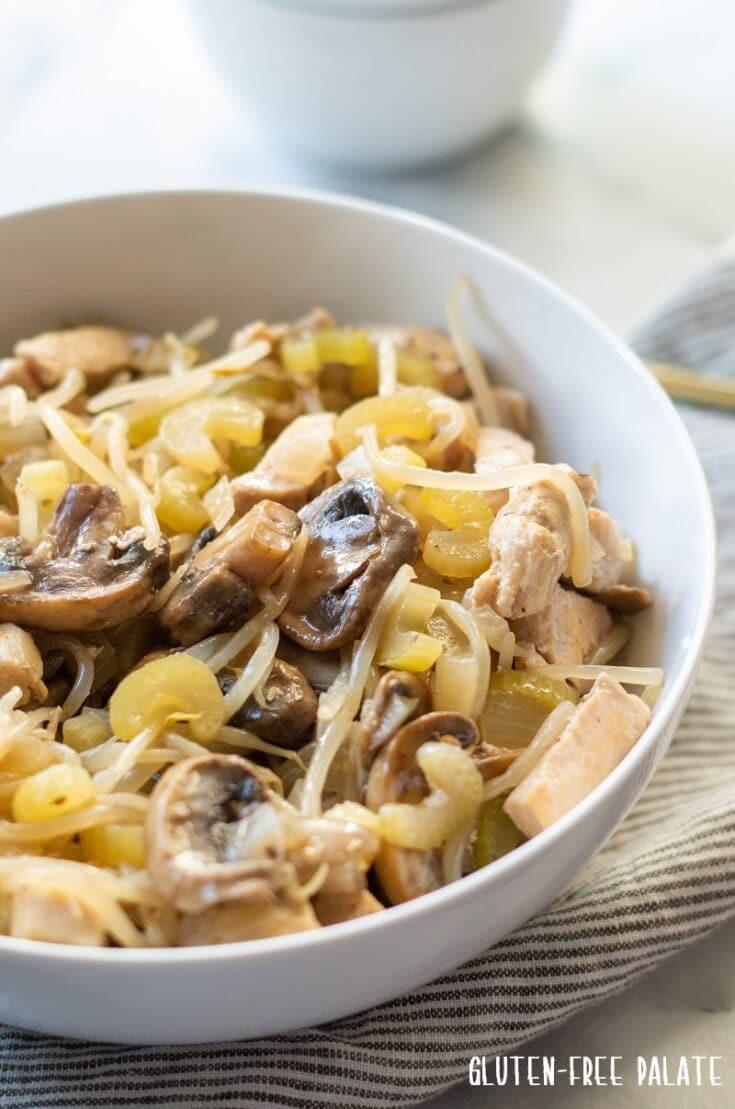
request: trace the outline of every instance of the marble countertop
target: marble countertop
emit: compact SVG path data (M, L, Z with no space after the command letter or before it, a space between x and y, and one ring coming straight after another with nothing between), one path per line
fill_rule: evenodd
M522 123L472 159L441 171L392 180L339 178L290 164L269 151L246 112L230 99L200 46L180 0L129 0L123 5L94 0L2 0L0 7L0 213L82 195L152 187L265 184L303 184L351 192L416 209L459 225L513 252L568 288L616 329L624 331L733 233L735 182L735 7L730 0L671 0L665 5L619 0L580 0L557 57L535 90ZM620 1054L634 1062L635 1053L721 1054L724 1085L717 1089L607 1090L594 1095L583 1088L510 1091L460 1088L434 1102L447 1108L468 1105L571 1107L579 1105L704 1107L734 1104L735 922L710 939L666 963L630 991L573 1020L534 1044L535 1054Z

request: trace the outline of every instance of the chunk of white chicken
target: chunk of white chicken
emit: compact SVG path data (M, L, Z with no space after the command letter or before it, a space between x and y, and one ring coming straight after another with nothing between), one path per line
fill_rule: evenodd
M477 580L473 588L473 602L478 605L488 604L505 619L518 619L541 611L550 603L553 589L566 569L571 551L572 532L566 499L557 486L548 481L540 482L512 490L507 503L501 508L491 526L489 534L491 565Z
M42 333L32 338L18 341L13 352L25 365L33 378L37 379L43 387L49 387L58 383L71 368L77 369L89 380L103 380L118 371L127 368L145 368L155 345L152 339L115 327L93 325Z
M475 450L475 472L479 474L489 474L508 468L533 462L535 457L534 444L509 428L501 427L482 427L478 429Z
M74 945L103 946L106 942L106 935L99 922L85 906L67 890L46 884L42 887L35 884L21 887L13 893L10 918L10 935L18 938Z
M527 776L511 793L504 804L505 812L525 835L531 837L552 825L592 792L623 759L643 733L650 719L650 708L638 697L626 692L620 684L603 673L574 711L556 744L549 749Z
M321 412L300 416L288 425L268 449L262 459L254 469L234 479L230 485L237 511L243 514L264 498L272 500L297 511L336 480L334 433L336 417L333 413Z
M512 622L511 627L519 642L531 644L547 663L577 665L586 661L612 627L611 617L605 606L572 590L563 589L558 583L552 589L550 603L539 612Z
M624 567L624 542L622 533L616 521L605 512L595 507L589 507L589 524L593 550L592 577L586 589L591 593L601 593L617 585L621 578Z
M28 632L12 623L2 623L0 627L0 697L14 687L18 687L22 694L21 705L30 701L43 702L47 695L47 690L42 678L43 672L43 663L41 655L32 637Z

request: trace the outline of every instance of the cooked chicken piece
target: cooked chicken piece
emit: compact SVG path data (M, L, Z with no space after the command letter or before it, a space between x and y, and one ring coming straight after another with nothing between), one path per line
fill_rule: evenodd
M533 443L512 430L502 427L481 427L478 431L476 444L474 470L479 474L489 474L505 469L534 462L535 450Z
M10 935L19 938L74 945L104 946L107 939L102 928L91 912L67 890L50 886L46 883L42 889L36 885L29 885L17 889L12 896Z
M254 469L235 478L230 485L238 513L246 513L255 503L267 498L297 511L336 479L336 456L333 437L336 418L334 413L322 412L299 416L283 430Z
M309 540L297 583L288 606L279 620L282 630L298 644L311 650L325 650L351 643L362 634L369 617L389 583L401 565L414 562L418 552L418 529L414 520L391 502L381 488L369 478L355 478L328 489L301 511L300 516L309 533Z
M328 817L304 821L308 837L301 848L292 851L291 857L303 881L315 872L325 862L329 869L325 880L314 898L314 909L321 924L333 923L353 917L366 891L366 876L377 855L380 841L375 832L356 822L331 819Z
M650 710L640 698L627 693L619 683L604 674L597 678L591 690L577 706L559 738L506 800L504 810L525 835L531 837L553 824L586 797L617 766L643 733L650 719Z
M548 480L513 489L506 504L501 508L491 526L489 534L491 565L477 580L473 588L474 604L488 604L505 619L517 619L542 611L550 602L553 589L566 569L571 551L571 528L567 503L563 493Z
M625 614L634 614L652 605L653 599L650 593L645 587L628 585L620 583L598 594L596 599L605 605L613 611Z
M2 623L0 627L0 697L15 686L20 687L22 694L21 705L30 701L43 702L47 694L47 689L42 679L43 673L43 660L34 640L28 632L10 623Z
M620 580L624 566L624 550L623 537L616 521L605 512L595 507L589 507L589 523L593 549L592 578L585 591L596 594L601 593L615 586Z
M69 486L58 505L51 522L34 548L19 537L0 539L0 572L25 571L31 575L31 583L21 591L0 593L0 618L27 627L61 631L96 630L109 627L135 617L147 608L168 574L168 545L164 539L154 551L144 548L142 528L127 529L118 494L108 487L77 484Z
M255 591L257 587L270 583L282 568L301 529L301 522L296 514L282 505L269 500L262 500L238 521L197 552L185 574L160 612L161 624L176 642L188 646L215 632L246 621L259 609L260 603Z
M176 939L179 945L202 945L238 942L292 934L319 928L320 924L309 900L295 897L281 899L271 904L240 902L218 904L192 915L183 915L180 919Z
M316 722L317 710L317 699L313 689L299 669L277 658L264 685L262 700L253 692L245 703L229 720L230 725L248 730L268 742L290 749L301 747L311 738L311 732ZM220 687L225 695L233 685L237 675L233 670L223 669L217 675Z
M84 326L63 330L43 333L17 343L14 349L15 356L23 361L31 374L45 388L55 386L71 368L78 369L90 381L102 381L120 369L145 367L147 357L153 344L153 340L116 327L100 326Z
M42 389L38 379L34 374L30 365L22 358L14 357L0 360L0 387L11 385L18 385L24 390L30 399L34 399L41 393Z
M550 603L539 612L512 622L511 628L519 641L531 644L547 663L577 665L586 661L612 627L612 621L608 610L601 604L572 590L567 590L557 584L552 587Z

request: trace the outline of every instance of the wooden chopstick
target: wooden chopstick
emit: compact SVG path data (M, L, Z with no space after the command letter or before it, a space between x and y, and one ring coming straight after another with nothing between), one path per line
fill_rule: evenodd
M674 399L700 405L735 411L735 380L717 376L699 374L674 364L646 361L646 364L669 395Z

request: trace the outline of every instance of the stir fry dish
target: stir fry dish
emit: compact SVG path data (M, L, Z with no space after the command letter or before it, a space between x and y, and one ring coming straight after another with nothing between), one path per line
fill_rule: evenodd
M205 348L218 323L206 319L185 334L158 337L95 322L22 338L0 363L0 933L25 939L98 946L198 945L280 936L350 920L429 893L495 861L570 812L613 770L644 732L663 677L660 669L617 664L635 613L651 604L649 592L634 581L634 547L613 518L595 505L596 481L566 465L536 462L524 396L493 383L460 318L461 282L447 301L448 334L416 326L339 326L323 308L289 324L250 323L232 336L227 352L214 358Z

